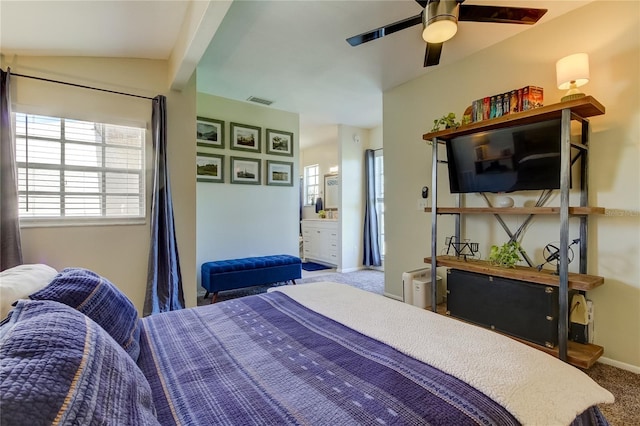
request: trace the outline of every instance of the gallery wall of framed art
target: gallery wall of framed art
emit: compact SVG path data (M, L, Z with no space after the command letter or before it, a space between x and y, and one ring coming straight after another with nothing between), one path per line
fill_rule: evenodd
M264 132L266 136L263 150L263 131L262 127L250 124L245 124L232 121L228 123L229 128L227 133L227 123L223 120L198 115L196 123L196 142L197 146L196 169L197 182L204 182L261 185L294 187L294 161L278 161L269 157L274 156L283 156L294 157L294 132L266 128ZM243 155L251 153L259 155L256 157L242 157L234 154L230 151L243 151ZM228 155L220 154L222 150L230 150ZM225 167L225 161L229 161L228 167ZM227 168L229 176L224 175ZM264 169L264 180L262 175Z

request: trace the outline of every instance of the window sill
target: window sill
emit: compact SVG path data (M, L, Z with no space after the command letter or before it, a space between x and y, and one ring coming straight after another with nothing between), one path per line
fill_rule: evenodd
M20 218L20 228L37 228L66 227L89 226L132 226L146 225L146 218L121 218L99 219L81 219L77 218L71 219L61 219L59 218L45 219Z

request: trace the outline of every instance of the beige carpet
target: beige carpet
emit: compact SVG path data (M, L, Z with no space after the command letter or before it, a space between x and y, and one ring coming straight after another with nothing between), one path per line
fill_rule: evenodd
M635 374L631 372L600 363L595 363L589 370L584 370L591 378L613 394L615 398L615 404L605 404L598 406L609 422L611 426L633 426L640 425L640 374Z

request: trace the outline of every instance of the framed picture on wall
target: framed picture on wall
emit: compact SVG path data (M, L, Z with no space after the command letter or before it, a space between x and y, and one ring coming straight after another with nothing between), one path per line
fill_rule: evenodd
M230 148L234 150L257 152L261 152L261 128L254 126L236 123L230 123L231 141Z
M224 148L224 121L202 117L197 117L196 123L197 131L197 145L199 146L219 148Z
M286 162L267 160L267 185L278 186L293 186L293 162Z
M197 182L205 182L224 183L224 156L215 154L197 152L196 165Z
M231 183L238 184L250 184L261 185L261 159L235 157L231 157Z
M270 129L266 129L267 146L266 150L267 154L270 154L288 156L293 156L293 134L294 133Z

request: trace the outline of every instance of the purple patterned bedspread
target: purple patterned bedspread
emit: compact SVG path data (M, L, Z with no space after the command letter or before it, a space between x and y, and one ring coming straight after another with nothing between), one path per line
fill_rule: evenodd
M140 366L150 382L160 423L164 425L261 424L283 424L340 425L353 424L510 425L519 423L510 413L478 390L455 378L304 307L279 291L229 301L208 306L143 318L142 323ZM602 419L597 410L585 412L587 422Z

